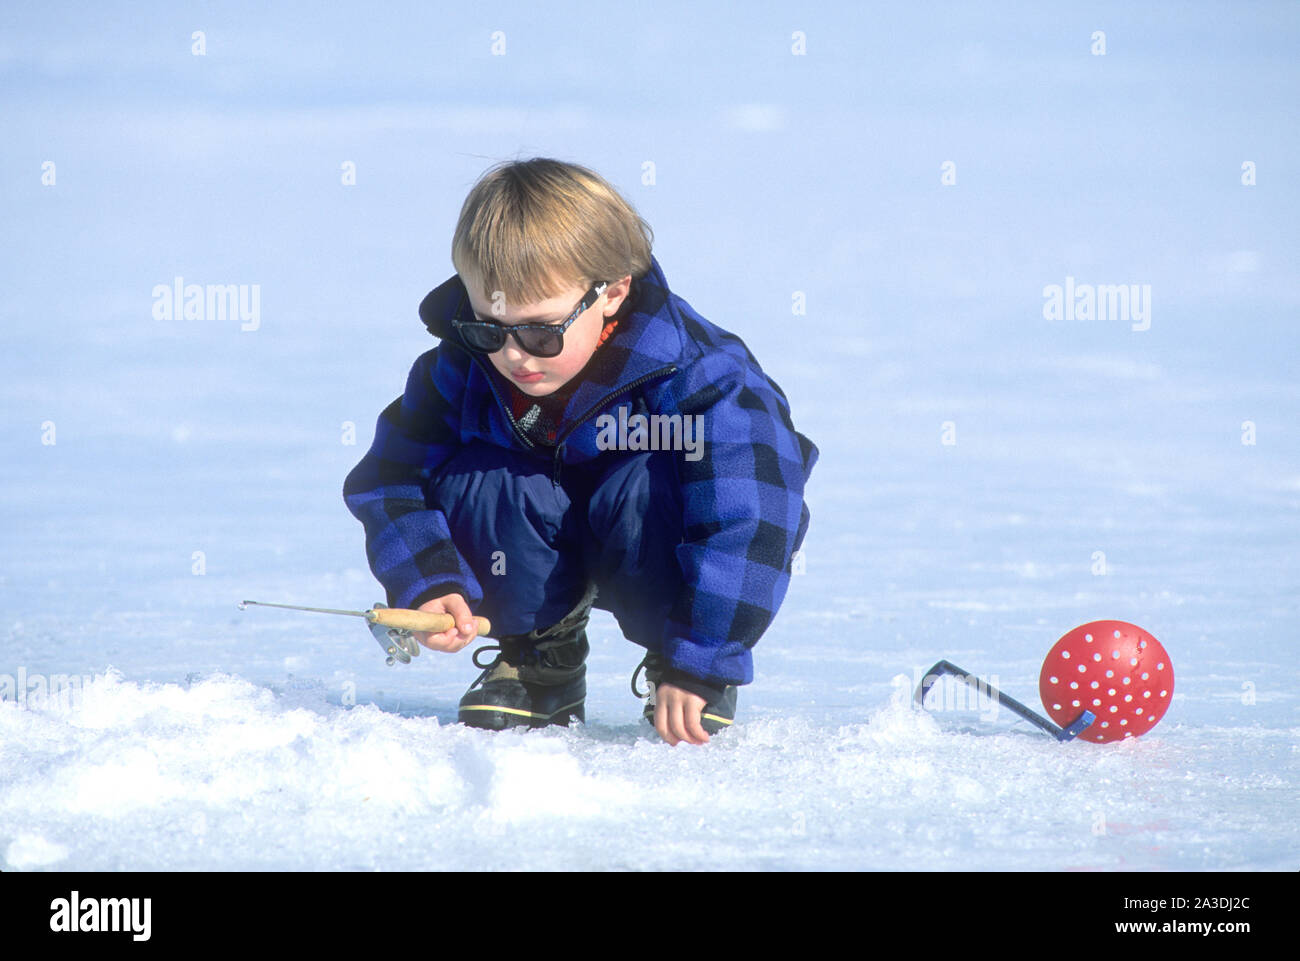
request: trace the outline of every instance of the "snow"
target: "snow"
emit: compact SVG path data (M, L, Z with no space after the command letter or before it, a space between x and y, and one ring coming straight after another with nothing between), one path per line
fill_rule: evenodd
M786 868L988 869L1047 864L1062 869L1164 869L1193 863L1210 868L1283 868L1292 827L1279 817L1293 800L1294 731L1241 726L1177 726L1169 733L1110 746L1068 745L973 714L966 724L951 725L909 707L910 677L900 676L885 702L842 724L805 712L762 711L702 751L672 750L631 724L596 721L582 728L485 734L420 711L332 703L322 684L300 684L276 691L224 673L185 684L127 681L115 670L96 679L73 710L0 707L0 731L10 772L0 811L6 823L25 826L4 857L11 869L74 865L83 869L433 869L456 868L635 869ZM1215 770L1211 760L1250 753L1254 769Z
M510 53L487 64L489 27L469 13L393 7L367 15L160 5L126 23L97 8L7 8L3 71L6 284L0 320L0 702L0 867L6 870L509 869L1290 870L1300 857L1300 590L1300 259L1297 255L1296 7L1258 4L1248 19L1175 6L893 10L753 8L742 16L680 3L650 24L601 7L602 24L659 67L592 78L571 56L592 6L534 21L523 4L499 13ZM709 319L739 333L791 399L795 422L823 451L810 488L806 568L756 653L756 682L741 690L739 723L703 748L668 748L643 722L627 682L640 656L604 613L593 619L586 725L488 734L455 724L456 700L477 674L467 652L391 667L357 620L235 606L243 599L362 609L381 599L339 489L428 338L415 315L420 297L451 273L449 239L465 190L492 160L538 154L582 161L613 179L651 223L668 281ZM920 673L944 657L1036 708L1041 658L1068 629L1100 617L1133 621L1165 644L1178 675L1172 708L1149 735L1117 744L1061 744L941 681L929 714L908 703ZM1045 321L1043 287L1077 283L1152 285L1151 329L1122 320ZM235 318L155 319L151 291L179 276L193 283L260 285L257 329ZM789 56L793 29L809 36L807 59ZM1107 30L1107 56L1087 53L1095 29ZM206 57L189 54L193 30L208 32ZM1241 185L1242 162L1258 164L1257 186ZM955 186L938 183L943 161L958 165ZM57 185L40 185L44 160L57 163ZM346 160L357 162L357 186L339 184Z

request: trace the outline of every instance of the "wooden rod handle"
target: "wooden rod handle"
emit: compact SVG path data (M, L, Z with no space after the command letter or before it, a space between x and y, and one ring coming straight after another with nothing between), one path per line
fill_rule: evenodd
M442 633L452 628L455 623L452 615L418 611L409 609L379 608L367 612L367 620L388 627L435 633ZM491 630L490 622L485 617L474 617L478 635L483 636L489 635Z

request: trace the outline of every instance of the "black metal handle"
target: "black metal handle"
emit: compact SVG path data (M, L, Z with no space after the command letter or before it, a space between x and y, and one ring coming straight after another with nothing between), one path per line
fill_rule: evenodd
M1062 742L1072 740L1095 721L1095 715L1090 711L1085 710L1065 728L1060 727L984 681L946 660L939 660L923 677L915 693L915 701L923 708L925 697L939 678L945 675L953 676L987 697L991 697L1000 704Z

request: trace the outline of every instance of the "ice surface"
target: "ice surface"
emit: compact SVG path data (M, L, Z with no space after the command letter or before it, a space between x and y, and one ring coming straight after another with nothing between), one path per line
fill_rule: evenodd
M1299 151L1298 8L1099 5L858 9L716 11L685 3L646 19L598 8L635 68L594 77L571 56L588 8L506 23L510 55L493 59L477 16L419 6L301 17L291 7L202 9L208 54L190 55L196 13L161 4L126 22L98 9L7 8L1 52L6 269L0 308L0 691L0 866L6 869L481 868L1287 869L1300 867L1300 327L1300 181L1287 173ZM739 724L702 749L668 748L641 721L627 681L640 656L603 613L594 618L586 726L491 735L455 725L456 700L476 675L467 653L391 668L357 619L235 606L243 598L362 610L382 598L339 490L417 354L432 345L415 315L422 294L450 275L449 236L466 189L491 161L536 153L581 161L609 176L649 219L668 281L704 315L739 334L790 397L796 425L820 445L803 573L756 653L756 682L741 691ZM1148 736L1116 745L1060 744L941 685L933 715L905 703L921 671L945 657L1035 707L1040 659L1066 630L1099 617L1137 622L1167 647L1179 679L1171 711ZM1043 288L1066 282L1152 284L1152 323L1043 320ZM180 276L193 283L261 285L261 321L154 319L151 290ZM807 32L808 57L790 56L791 30ZM1089 55L1091 31L1105 28L1108 56ZM344 161L357 162L357 186L339 184ZM1258 165L1257 186L1241 185L1242 162ZM43 161L57 163L57 185L41 185ZM938 183L944 161L956 163L956 185Z
M570 730L488 733L368 705L333 705L319 688L279 693L230 675L216 675L190 685L127 681L112 671L96 679L69 710L0 707L0 736L10 777L0 800L0 818L25 827L5 855L8 868L78 865L90 869L318 868L345 869L541 868L556 869L834 868L965 869L1026 867L1160 869L1195 863L1209 868L1283 867L1293 827L1283 815L1293 799L1284 766L1292 762L1295 731L1171 726L1170 730L1116 746L1060 745L1034 733L947 725L908 706L909 678L899 677L898 695L860 717L835 724L800 713L751 719L702 751L673 750L633 724L596 723ZM1213 770L1204 755L1250 752L1254 769Z

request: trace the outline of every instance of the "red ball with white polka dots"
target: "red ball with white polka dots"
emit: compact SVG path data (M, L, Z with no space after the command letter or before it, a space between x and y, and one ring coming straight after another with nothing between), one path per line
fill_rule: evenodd
M1159 641L1138 625L1116 620L1100 620L1078 626L1059 639L1046 656L1040 676L1040 693L1045 709L1054 722L1065 728L1087 709L1096 714L1096 721L1079 735L1079 740L1109 743L1149 732L1168 710L1174 689L1174 674L1169 655Z

